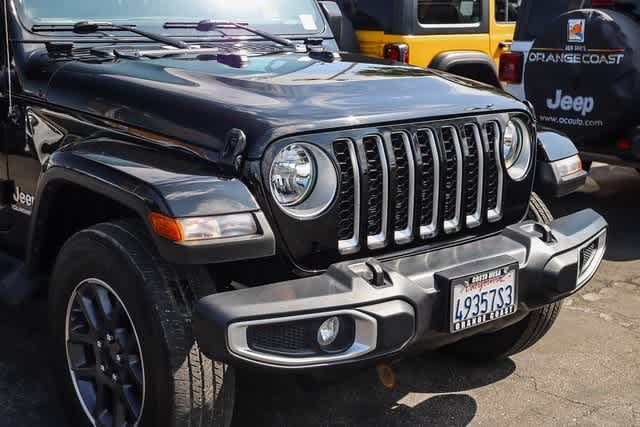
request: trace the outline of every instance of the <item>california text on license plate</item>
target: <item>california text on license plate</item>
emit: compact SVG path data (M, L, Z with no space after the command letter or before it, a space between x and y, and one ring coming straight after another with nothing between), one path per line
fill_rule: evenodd
M512 264L484 272L452 280L451 285L452 293L451 320L450 324L452 333L459 332L515 313L517 309L517 264Z

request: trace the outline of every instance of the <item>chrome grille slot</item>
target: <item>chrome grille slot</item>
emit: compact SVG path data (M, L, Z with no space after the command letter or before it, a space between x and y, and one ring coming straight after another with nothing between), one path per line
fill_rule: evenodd
M486 141L487 162L487 194L486 198L487 202L487 218L489 222L494 222L499 221L502 217L502 197L503 175L500 154L501 147L500 138L501 134L499 125L495 122L490 122L484 126Z
M439 191L440 185L440 165L434 132L429 129L417 131L417 141L422 163L421 180L420 201L420 237L424 239L436 236L438 231L438 222Z
M365 152L367 167L367 192L366 196L367 204L367 244L370 249L377 249L386 246L386 236L388 220L388 167L382 138L378 136L365 136L363 139L363 145Z
M337 202L338 230L338 246L341 254L355 254L366 248L373 250L393 245L405 245L411 242L435 238L441 233L450 234L480 226L484 223L499 221L502 217L502 184L503 175L500 156L501 132L497 121L479 124L473 120L463 124L433 123L417 129L395 128L385 135L370 134L354 139L340 139L333 142L333 149L340 174L340 189Z
M395 215L394 221L395 241L400 244L404 244L413 240L413 230L415 195L415 164L410 140L406 133L400 132L391 134L391 141L396 163L396 169L395 190L393 196L394 199Z
M465 201L464 205L467 227L473 228L479 226L482 222L482 206L484 171L484 160L483 145L478 127L474 124L468 124L463 127L463 140L465 145L464 178Z
M337 197L338 209L338 229L339 249L342 254L349 254L358 252L360 248L359 239L360 215L359 211L360 205L360 183L359 170L356 153L353 144L351 140L344 139L333 142L333 146L334 152L339 169L340 190Z
M462 155L459 137L455 127L447 126L441 128L442 143L444 162L444 182L442 192L443 202L444 229L445 233L453 233L460 230L460 217L462 193L462 172L463 168Z

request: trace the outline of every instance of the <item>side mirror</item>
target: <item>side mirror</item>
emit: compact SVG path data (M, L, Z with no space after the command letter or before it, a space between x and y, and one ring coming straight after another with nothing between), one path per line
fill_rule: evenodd
M332 31L334 38L338 41L342 39L344 28L343 29L344 21L344 17L342 12L338 4L334 1L320 1L319 3Z

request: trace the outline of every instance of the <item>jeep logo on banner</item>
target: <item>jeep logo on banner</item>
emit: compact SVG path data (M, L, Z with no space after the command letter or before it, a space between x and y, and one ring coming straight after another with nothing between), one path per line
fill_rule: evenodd
M558 110L579 112L583 117L592 112L593 111L595 102L593 97L581 97L583 96L572 97L568 95L563 95L562 90L557 90L554 98L547 99L547 108L551 110Z

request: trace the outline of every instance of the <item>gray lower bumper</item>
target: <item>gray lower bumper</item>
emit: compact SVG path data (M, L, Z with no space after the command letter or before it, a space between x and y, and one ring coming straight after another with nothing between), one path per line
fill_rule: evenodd
M246 364L284 369L362 363L368 360L395 355L414 346L437 348L472 335L501 329L520 320L532 310L561 299L575 292L590 280L600 263L604 251L607 222L593 210L585 210L556 220L548 227L536 223L526 222L507 228L500 234L465 244L435 251L386 261L366 260L340 263L332 266L322 275L253 288L208 296L198 302L194 319L194 328L201 348L209 357L233 364ZM449 283L441 278L455 274L473 274L514 262L518 267L518 308L516 314L452 335L449 329ZM339 354L318 355L307 357L268 354L252 349L246 335L248 325L275 324L324 318L335 313L350 314L360 323L360 352L351 348ZM583 267L580 259L583 247L597 241L597 259Z

